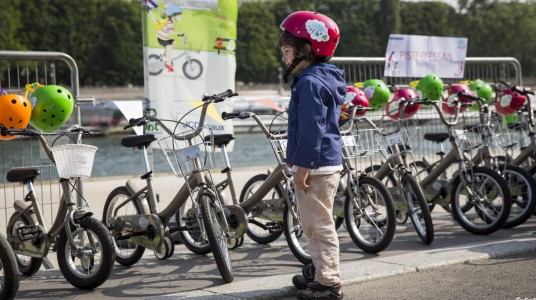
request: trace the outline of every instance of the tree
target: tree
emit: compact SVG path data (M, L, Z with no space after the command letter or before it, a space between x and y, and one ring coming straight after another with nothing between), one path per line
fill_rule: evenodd
M400 33L400 19L399 4L399 0L380 0L380 19L382 23L380 27L380 35L383 41L383 48L386 48L388 39L391 33Z
M237 66L236 79L240 81L249 82L277 82L277 69L280 64L275 52L279 30L277 26L273 15L264 4L255 2L256 3L243 3L239 8L237 31L238 40L236 54Z

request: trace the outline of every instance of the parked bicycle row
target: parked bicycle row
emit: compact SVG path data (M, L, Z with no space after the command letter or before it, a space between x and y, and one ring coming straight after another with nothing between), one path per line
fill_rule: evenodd
M50 228L45 223L32 182L41 174L36 167L15 167L6 174L7 181L23 183L26 191L24 199L15 201L15 212L8 222L7 239L11 247L2 246L0 251L5 281L1 293L16 293L18 281L12 269L14 257L19 271L31 277L43 264L47 266L49 250L57 252L59 268L68 282L81 289L93 289L104 283L113 270L113 261L126 266L136 265L147 249L152 250L157 258L163 260L173 256L175 245L171 235L177 231L185 246L194 253L203 255L211 252L224 282L233 282L233 267L229 251L242 245L245 235L257 243L265 244L275 241L283 234L293 255L305 265L311 262L295 199L291 172L285 160L287 135L285 129L268 127L253 112L223 112L222 119L253 118L264 133L275 154L276 162L271 172L256 175L247 181L240 193L236 192L226 146L235 138L231 134L215 135L204 125L208 106L238 95L231 90L218 94L204 96L197 129L189 127L181 120L164 120L149 116L129 120L127 128L157 122L165 134L160 138L151 133L122 137L121 146L138 149L141 156L141 188L138 180L131 180L113 190L106 199L102 220L93 217L78 185L79 178L90 177L95 147L82 144L82 136L94 134L80 127L62 134L50 145L44 137L69 117L73 99L67 91L57 86L38 87L30 96L36 102L33 106L26 97L7 94L0 97L6 108L0 119L2 140L24 135L38 139L50 160L56 164L63 193L55 220ZM333 211L336 227L344 224L355 244L365 252L377 253L387 248L393 239L396 227L410 219L420 239L428 245L434 241L433 219L430 212L437 204L447 210L464 229L475 234L489 234L503 227L512 227L523 223L533 214L536 206L534 176L536 165L531 164L536 148L533 117L528 96L533 91L520 87L507 87L501 82L502 90L494 91L486 82L474 81L470 88L463 83L446 87L448 95L443 98L444 86L440 78L430 75L406 87L388 87L380 80L371 80L347 89L347 100L343 106L340 123L343 146L343 169ZM173 173L185 181L167 207L159 208L147 151L155 141L163 151ZM424 106L434 107L447 132L425 133L424 138L440 145L449 140L450 151L438 150L436 162L414 156L419 133L419 120L412 117ZM216 147L222 155L226 179L216 183L212 175ZM480 122L457 127L465 118L467 107L478 114ZM508 129L521 139L517 144L511 135L504 142L498 129ZM503 128L505 115L517 114L517 121ZM368 112L385 110L385 116L378 118L367 117ZM504 154L494 156L490 148L505 148ZM71 144L55 145L64 139L70 139ZM59 123L50 123L57 118L56 109L62 119ZM456 165L456 171L450 175L447 169ZM467 138L473 132L478 139ZM37 130L26 129L29 123Z

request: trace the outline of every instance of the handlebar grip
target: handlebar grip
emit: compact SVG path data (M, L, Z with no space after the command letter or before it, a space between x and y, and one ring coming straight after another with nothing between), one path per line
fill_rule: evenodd
M249 113L245 112L234 112L232 113L222 112L222 119L226 120L231 119L239 118L240 119L246 119L250 117Z
M472 101L478 101L482 102L485 100L479 97L464 93L461 91L460 90L457 94L458 97L463 97Z
M125 130L132 127L137 126L141 126L147 124L148 121L146 117L142 117L138 118L133 118L129 119L129 124L123 127Z
M511 91L520 93L521 94L526 95L530 95L528 94L534 95L534 93L530 88L526 88L521 86L513 86L511 89Z
M221 102L228 98L239 95L230 89L229 89L224 92L218 94L208 95L204 95L202 101L206 101Z

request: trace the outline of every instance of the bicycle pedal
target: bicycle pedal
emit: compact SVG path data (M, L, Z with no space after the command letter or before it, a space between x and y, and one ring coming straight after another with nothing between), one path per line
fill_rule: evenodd
M41 229L37 226L32 225L29 225L25 226L21 226L17 228L17 237L22 241L31 240L36 238L40 236L41 232Z

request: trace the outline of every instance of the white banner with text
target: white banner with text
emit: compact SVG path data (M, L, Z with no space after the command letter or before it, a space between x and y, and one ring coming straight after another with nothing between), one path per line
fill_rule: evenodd
M464 74L464 69L468 42L468 38L411 35L391 34L388 43L386 50L384 76L389 77L423 77L429 74L433 73L443 78L463 78Z

